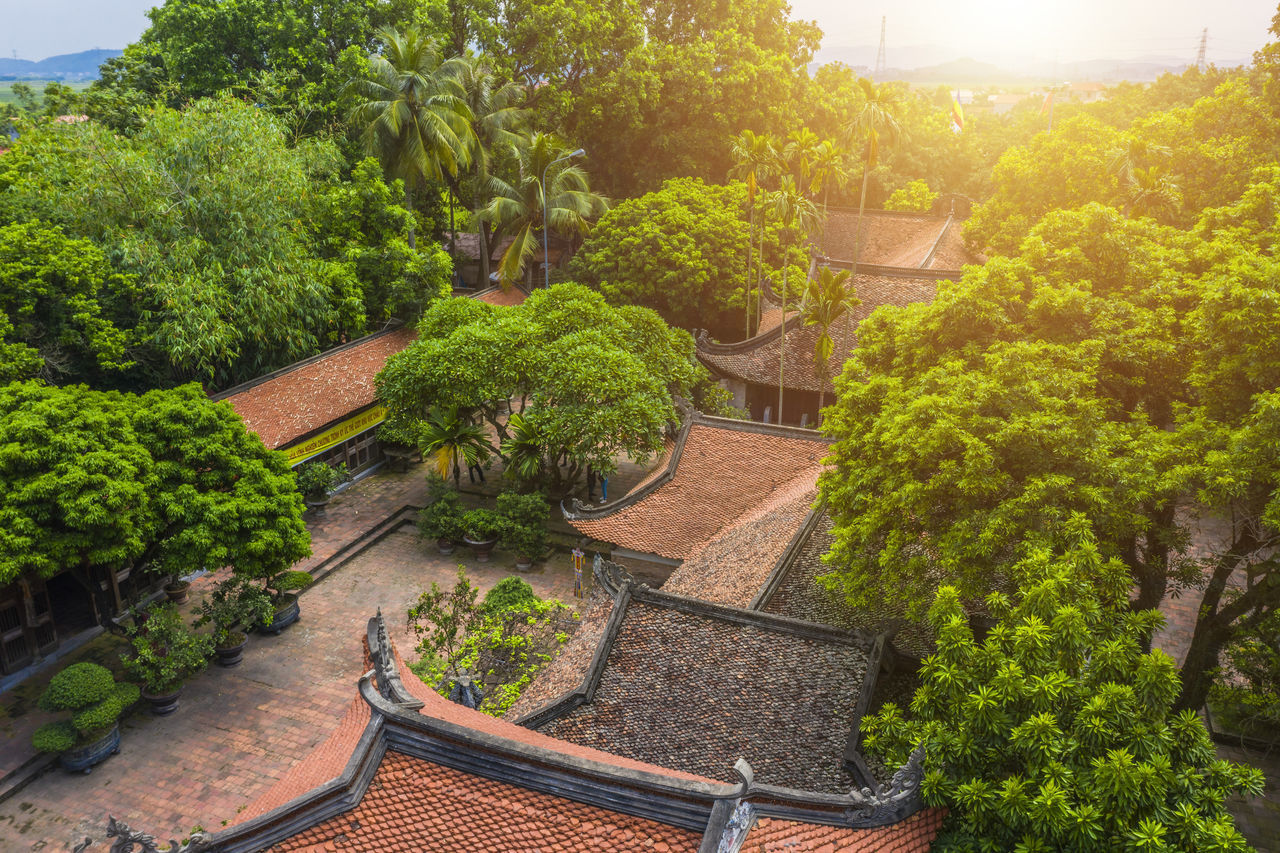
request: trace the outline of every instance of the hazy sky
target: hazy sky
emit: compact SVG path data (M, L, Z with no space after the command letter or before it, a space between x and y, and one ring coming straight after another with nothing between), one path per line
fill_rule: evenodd
M879 44L881 16L887 16L887 59L892 66L894 47L933 44L979 60L994 61L1005 55L1031 55L1046 59L1076 60L1100 57L1130 59L1146 55L1175 55L1194 59L1202 29L1209 29L1208 59L1245 59L1267 40L1266 30L1278 0L968 0L792 0L794 16L817 20L824 31L824 46ZM118 50L137 38L148 24L144 13L159 0L0 0L0 55L34 59L98 47Z

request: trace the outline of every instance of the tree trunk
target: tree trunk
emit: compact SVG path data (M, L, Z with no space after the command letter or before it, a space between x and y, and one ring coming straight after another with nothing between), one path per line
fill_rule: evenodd
M750 210L749 230L749 238L745 288L746 297L745 302L746 328L744 340L751 338L751 316L752 312L751 299L752 284L751 279L751 264L754 247L753 241L755 226L755 208L753 203Z
M482 289L489 287L490 267L490 258L491 252L490 243L491 233L488 221L482 221L479 230L480 255L479 264L480 279L477 283L478 288Z
M784 381L786 330L787 282L788 254L784 245L782 271L781 298L782 302L781 313L781 324L779 358L779 378L778 401L777 424L782 425L784 394Z
M856 277L858 273L858 262L860 257L861 239L861 224L865 208L865 199L869 174L869 162L864 164L864 170L861 189L859 211L855 226L855 240L853 264L851 275L851 282L856 288ZM846 341L852 349L852 311L847 311L846 316Z
M405 206L411 216L408 229L408 243L411 250L416 249L415 232L415 223L412 216L413 212L413 208L411 192L406 182L405 193Z

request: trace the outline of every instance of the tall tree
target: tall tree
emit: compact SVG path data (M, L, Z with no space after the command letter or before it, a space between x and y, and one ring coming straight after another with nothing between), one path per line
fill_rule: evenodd
M833 188L841 192L850 180L850 174L848 169L846 152L831 140L823 140L812 153L811 174L809 182L809 192L814 195L822 193L822 217L824 224L818 249L825 254L825 243L828 202L829 191Z
M473 116L465 101L466 92L458 77L466 73L466 63L459 58L443 59L434 40L417 27L402 31L387 28L378 32L384 43L384 53L369 58L368 76L351 81L351 88L361 101L352 111L352 119L361 127L365 148L381 159L389 175L404 181L406 208L412 209L412 193L430 181L442 183L470 163L477 139L471 124ZM412 225L408 234L411 248L416 244Z
M781 226L790 233L796 245L804 245L819 223L819 214L815 205L803 192L791 175L783 175L778 190L771 195L771 207ZM790 243L784 241L783 246L779 288L782 304L781 342L779 356L778 423L782 423L784 396L787 298L792 288L791 283ZM808 275L807 264L802 264L802 276Z
M866 194L870 171L878 161L882 142L887 145L896 144L901 130L898 118L902 101L900 92L888 83L877 85L865 78L857 78L863 99L862 104L847 131L849 140L862 143L864 154L858 218L855 227L854 270L855 274L862 238L861 222L865 212Z
M517 146L518 173L513 183L495 175L490 182L491 200L480 216L514 239L500 260L499 273L503 287L510 287L522 274L531 279L532 271L529 261L542 250L544 217L549 231L565 235L585 235L590 229L590 220L605 212L609 206L609 200L591 191L586 172L579 166L561 158L570 150L553 136L545 133L534 133Z
M747 201L749 212L749 235L745 287L746 338L751 337L752 303L751 256L754 249L754 239L763 240L763 224L759 230L758 238L756 225L757 197L761 191L762 182L773 174L778 161L778 155L771 136L745 129L731 142L731 152L734 162L730 175L745 182L747 189Z
M818 326L819 332L814 351L815 369L819 383L819 397L818 408L820 419L827 385L830 381L829 361L834 352L834 342L830 335L830 325L862 302L850 290L851 272L846 270L835 272L824 266L819 269L818 274L807 282L804 298L805 326ZM853 340L846 338L846 345L851 345Z

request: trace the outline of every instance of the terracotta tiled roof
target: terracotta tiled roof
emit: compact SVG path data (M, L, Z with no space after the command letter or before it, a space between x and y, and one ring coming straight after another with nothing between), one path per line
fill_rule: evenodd
M985 256L972 254L964 246L962 227L963 223L959 221L953 221L952 225L948 228L928 265L928 269L941 270L958 270L965 265L985 263Z
M640 851L644 853L697 851L703 835L650 820L626 815L452 769L390 750L384 757L362 801L352 810L300 833L270 850L315 853L337 850L373 853L419 853L427 850L490 853L497 851Z
M856 341L856 326L881 305L903 306L914 303L933 301L937 282L932 278L914 278L894 276L859 274L852 279L855 292L861 302L847 317L837 320L828 331L834 342L833 353L828 362L829 377L839 375ZM782 337L774 330L759 334L750 340L725 347L699 339L698 358L719 375L777 388ZM819 386L815 365L814 350L819 334L818 326L805 326L796 318L789 318L786 331L785 388L818 392ZM833 386L829 383L826 390L830 394ZM855 330L850 334L850 323Z
M818 519L810 535L798 552L775 591L762 605L764 611L846 630L862 629L875 633L891 629L899 629L893 641L895 648L922 658L933 652L933 639L926 625L902 621L902 610L883 607L874 609L852 608L835 593L830 592L815 579L832 571L822 560L834 543L831 520L824 511Z
M695 422L690 428L672 478L637 501L606 514L590 519L570 520L573 526L586 535L631 550L684 560L781 488L790 486L801 473L814 471L828 451L828 444L816 437L812 439Z
M757 782L811 791L847 793L854 782L843 772L843 755L869 658L868 649L859 642L824 639L735 610L736 618L708 613L715 607L685 608L660 603L666 596L653 593L631 595L591 701L543 725L541 730L560 739L729 782L736 759L743 756L752 764Z
M245 422L248 429L258 434L269 449L277 449L375 402L374 378L391 355L405 349L417 334L412 328L406 327L389 332L376 334L291 366L247 385L232 389L219 397L228 401Z
M770 818L760 818L748 834L741 848L741 853L918 853L930 850L946 814L945 810L929 808L923 810L896 824L872 829L855 829L827 826Z
M728 606L746 607L758 593L790 541L797 533L817 494L815 469L800 476L789 485L774 491L772 496L685 561L662 585L663 591L692 597Z
M860 228L865 238L862 247L857 254L857 263L912 268L921 267L929 251L942 233L947 218L925 214L915 215L881 211L865 211ZM848 261L855 258L855 233L858 217L858 210L830 209L827 216L826 233L821 249L827 257Z

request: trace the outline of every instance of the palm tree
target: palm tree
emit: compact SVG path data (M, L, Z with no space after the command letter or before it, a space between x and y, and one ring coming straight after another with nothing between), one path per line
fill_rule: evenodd
M814 349L815 369L819 383L819 420L825 397L825 388L830 379L828 365L834 350L834 343L830 335L830 326L862 301L849 291L851 273L846 270L834 272L828 267L821 267L818 275L807 282L805 297L805 326L819 326L819 335Z
M544 470L544 442L543 437L533 422L520 412L512 412L506 425L510 436L501 442L500 451L504 458L506 470L512 473L518 480L528 483L537 479Z
M820 145L820 138L812 130L802 127L790 132L787 137L787 141L782 151L782 157L795 176L797 184L804 186L810 179L812 166L817 150Z
M1126 204L1123 212L1126 217L1147 215L1152 216L1159 212L1176 213L1181 203L1181 190L1159 166L1153 166L1149 168L1134 167L1129 177Z
M544 212L543 175L546 174L545 216L550 230L562 234L585 234L591 228L587 218L597 216L608 210L609 200L590 190L586 172L565 160L547 169L568 150L553 136L543 133L534 133L516 147L515 154L518 161L518 174L514 183L495 176L489 182L492 199L479 215L486 221L494 223L499 230L515 238L499 262L499 270L501 285L507 289L522 273L531 272L528 262L541 247Z
M510 149L522 139L516 129L524 124L530 114L529 110L521 106L526 94L523 86L510 80L503 80L494 70L492 63L487 57L469 55L460 58L457 78L463 89L465 101L472 114L471 125L475 140L471 158L471 208L483 208L488 199L481 202L477 197L487 188L493 151ZM481 219L479 225L481 283L487 284L489 276L491 224Z
M865 137L864 149L865 153L858 219L855 229L854 270L855 274L861 240L861 224L865 209L865 203L869 172L877 163L882 138L888 144L895 144L901 132L897 116L901 103L900 94L886 84L877 85L865 78L859 78L858 82L864 97L864 102L848 131L851 139Z
M1134 171L1149 162L1164 162L1172 157L1172 151L1169 147L1132 136L1124 147L1114 150L1108 165L1109 171L1116 176L1122 184L1129 184L1134 175Z
M731 177L743 179L747 186L749 213L749 242L746 272L746 338L751 336L752 293L751 264L756 228L756 199L762 181L772 173L778 159L771 136L764 134L757 134L750 130L745 130L731 142L731 151L735 164L730 173ZM760 242L763 243L763 222L760 229Z
M818 223L819 215L816 206L800 189L791 175L785 175L781 177L779 190L771 194L771 207L783 229L799 235L798 243L802 243L805 235L812 232ZM782 256L781 275L782 324L781 329L778 410L778 423L782 423L784 392L787 296L790 289L789 274L789 250L791 246L784 239Z
M386 46L383 54L370 57L368 75L351 81L349 87L362 99L352 112L352 120L361 126L365 149L381 159L388 174L405 182L405 207L412 210L412 191L429 180L442 181L469 164L475 136L471 126L472 115L463 98L464 92L458 80L460 59L443 60L433 39L414 27L402 31L383 27L378 34ZM411 248L416 244L411 223L408 237Z
M460 462L466 460L468 467L483 463L493 450L482 427L476 424L456 406L442 409L433 409L429 414L420 432L421 450L423 455L432 459L440 476L447 479L451 467L456 485L460 487Z
M829 189L833 186L840 189L847 185L850 178L845 151L830 140L823 140L812 153L811 172L809 191L812 194L822 193L822 216L825 224L827 214L827 205ZM825 226L822 231L820 250L825 256Z

